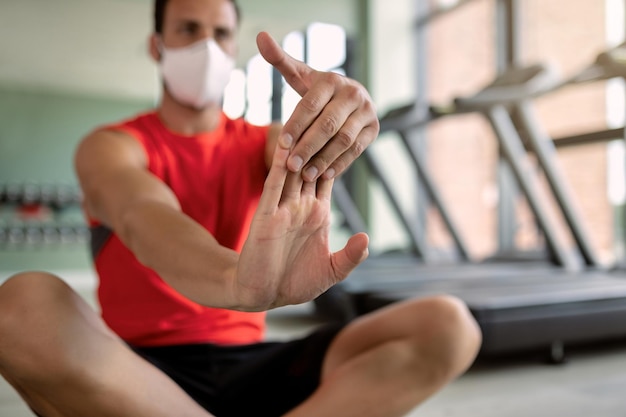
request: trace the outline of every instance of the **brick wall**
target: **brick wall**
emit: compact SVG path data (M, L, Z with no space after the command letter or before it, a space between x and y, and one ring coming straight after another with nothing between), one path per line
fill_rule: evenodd
M473 254L478 257L487 256L497 250L497 203L496 164L498 148L488 123L479 115L465 115L444 118L431 124L428 129L429 166L448 206ZM495 0L477 0L433 22L429 34L429 51L427 64L428 94L432 102L444 104L456 96L471 94L489 82L495 74ZM555 64L564 76L571 75L592 61L605 45L605 19L604 2L597 0L523 0L522 5L523 32L521 50L523 64L549 60ZM572 189L595 248L607 257L611 255L613 246L613 210L607 200L607 155L605 143L558 149L558 160ZM536 100L534 104L540 121L553 137L605 128L605 88L602 82L590 85L566 88ZM519 220L518 244L526 248L538 245L542 241L536 235L534 221L525 204L521 201L518 208ZM434 214L431 218L430 241L438 247L449 242Z

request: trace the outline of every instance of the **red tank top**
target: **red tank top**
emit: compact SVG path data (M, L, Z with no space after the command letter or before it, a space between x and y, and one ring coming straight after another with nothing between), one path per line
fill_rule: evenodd
M264 158L268 127L251 126L242 119L230 120L223 113L217 130L190 137L171 132L162 124L157 114L152 112L106 128L125 132L138 140L145 150L149 163L148 170L169 186L178 198L182 211L206 228L223 246L240 251L246 238L251 220L258 203L267 171ZM182 296L162 280L154 271L143 266L113 232L92 221L92 249L99 279L98 296L104 320L121 338L133 345L148 346L192 343L245 344L262 341L265 329L265 313L249 313L204 307Z

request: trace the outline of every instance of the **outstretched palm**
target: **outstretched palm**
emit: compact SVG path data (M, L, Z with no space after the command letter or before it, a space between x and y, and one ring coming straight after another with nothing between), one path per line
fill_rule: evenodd
M310 301L347 276L367 255L368 238L364 233L353 236L342 250L332 254L329 247L330 203L332 180L319 179L316 183L303 181L300 173L291 173L287 168L288 149L277 146L272 166L266 181L262 197L251 227L250 233L239 259L237 278L239 294L245 294L247 304L257 305L259 309L264 309Z

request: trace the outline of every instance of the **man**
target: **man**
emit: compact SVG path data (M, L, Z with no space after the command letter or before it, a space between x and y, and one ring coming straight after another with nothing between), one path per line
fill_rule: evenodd
M232 66L239 15L232 0L157 0L155 6L155 32L150 41L150 53L161 68L165 93L156 111L95 131L80 144L76 154L76 169L85 197L85 210L92 226L94 261L100 280L99 295L102 319L57 277L42 272L19 273L0 287L0 371L40 416L273 416L402 416L469 367L479 349L480 333L464 305L454 298L441 296L395 305L349 324L325 328L302 340L285 343L262 343L264 310L309 301L345 277L367 256L368 236L357 233L342 250L331 254L328 243L331 183L376 137L379 125L369 96L358 83L334 74L317 72L287 56L267 34L261 33L256 40L261 53L303 97L285 126L258 127L225 118L219 107L225 75Z

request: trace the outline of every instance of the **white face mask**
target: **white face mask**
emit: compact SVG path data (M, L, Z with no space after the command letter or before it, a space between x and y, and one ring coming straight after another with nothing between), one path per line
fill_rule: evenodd
M162 45L161 50L162 58L160 64L161 72L168 91L180 103L191 106L197 109L202 109L211 103L220 104L223 97L224 90L229 81L231 73L235 65L234 59L226 54L213 39L208 38L182 48L168 48Z

